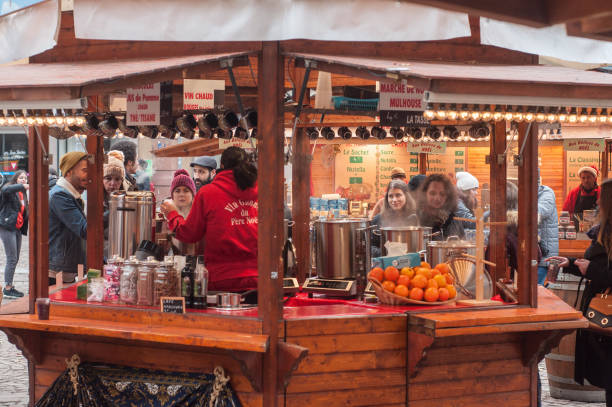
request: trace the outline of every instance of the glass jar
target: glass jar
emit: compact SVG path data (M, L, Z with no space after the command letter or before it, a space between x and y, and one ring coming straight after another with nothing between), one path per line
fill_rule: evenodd
M155 271L153 285L153 305L157 306L160 305L160 297L174 297L179 296L179 279L173 266L172 256L166 256L163 263L162 261Z
M559 224L562 225L569 225L571 221L570 215L568 211L562 211L559 218Z
M137 292L137 305L145 306L149 306L153 305L153 284L155 272L160 263L152 256L149 256L146 261L140 263L138 269Z
M120 276L123 259L115 255L113 258L109 259L103 270L104 272L104 295L103 302L112 303L119 303L120 297Z
M566 228L564 226L560 225L558 228L559 239L565 239L566 237L565 232Z
M137 291L138 269L139 262L135 256L130 256L130 258L124 262L122 269L121 267L120 288L120 302L126 304L137 304Z
M572 225L570 225L566 227L565 232L565 238L568 240L576 240L577 236L577 233L575 227Z

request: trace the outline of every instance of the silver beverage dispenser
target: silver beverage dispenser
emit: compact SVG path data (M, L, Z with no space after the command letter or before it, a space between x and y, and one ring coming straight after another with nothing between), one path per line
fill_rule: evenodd
M111 258L116 255L122 258L128 258L133 255L138 248L139 244L144 240L153 241L154 194L149 191L116 191L111 194L109 205L109 250L108 257Z

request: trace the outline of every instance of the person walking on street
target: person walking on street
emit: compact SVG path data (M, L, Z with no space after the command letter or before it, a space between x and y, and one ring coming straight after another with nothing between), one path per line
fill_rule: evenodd
M62 175L49 193L49 284L54 286L57 273L62 271L64 283L72 283L76 278L79 263L85 266L86 262L84 245L87 237L87 222L84 211L84 203L80 195L86 190L88 184L87 159L87 152L68 152L60 160L60 168Z
M2 291L5 297L23 297L24 294L16 289L13 284L14 273L19 259L23 234L27 236L28 224L28 207L27 190L29 189L27 173L22 170L18 170L7 184L2 187L1 192L0 223L0 236L5 250L6 258L6 263L4 272L5 286Z

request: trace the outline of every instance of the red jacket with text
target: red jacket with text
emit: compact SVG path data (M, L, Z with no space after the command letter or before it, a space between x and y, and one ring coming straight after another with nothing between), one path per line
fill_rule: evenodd
M170 212L167 216L169 227L174 230L178 239L184 242L191 243L196 242L205 236L205 246L204 250L205 264L209 272L209 280L212 285L218 281L257 276L258 193L257 184L253 187L243 191L237 186L232 170L225 170L217 174L211 183L202 187L197 193L187 219L185 219L175 211Z
M580 185L570 191L563 205L562 210L567 211L571 213L575 213L575 206L577 202L579 195L586 197L591 197L595 196L599 200L600 190L600 185L596 186L590 193L586 193Z

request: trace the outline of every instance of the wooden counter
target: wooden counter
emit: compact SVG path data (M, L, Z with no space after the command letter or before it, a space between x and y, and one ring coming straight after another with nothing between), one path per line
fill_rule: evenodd
M564 239L559 239L559 255L566 257L572 257L579 258L583 256L585 251L589 246L591 244L591 240L587 239L568 240Z
M280 322L282 368L279 374L283 391L279 396L286 406L428 406L470 406L474 405L527 406L535 399L537 363L562 336L587 324L580 314L540 286L538 308L503 306L492 309L467 309L459 307L411 308L336 301L298 299L284 309L284 320ZM28 358L34 398L38 399L65 368L65 359L76 353L85 361L112 363L174 371L209 372L217 365L223 366L232 379L232 385L244 406L262 406L261 380L262 356L267 349L267 337L262 334L261 320L250 317L229 317L220 313L162 314L153 310L129 309L81 304L52 303L49 321L40 321L33 315L0 315L0 327Z

